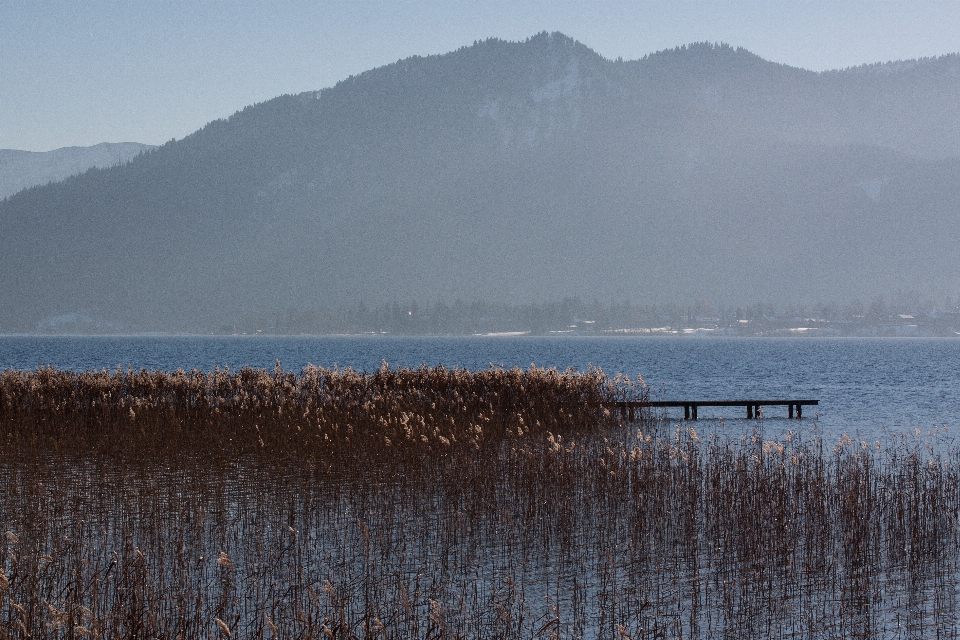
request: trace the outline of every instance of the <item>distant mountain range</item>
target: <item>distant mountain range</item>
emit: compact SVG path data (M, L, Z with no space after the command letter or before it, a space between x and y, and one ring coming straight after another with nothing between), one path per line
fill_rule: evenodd
M648 304L708 300L724 304L846 300L912 290L926 296L957 296L960 287L960 55L818 73L776 64L727 45L693 44L631 61L610 61L564 35L542 33L523 42L487 40L445 55L411 58L349 78L324 91L284 96L253 106L122 164L17 193L0 205L0 331L31 331L60 317L83 317L112 330L206 331L275 313L400 302L472 301L517 304L569 297Z
M108 168L131 160L142 152L156 147L155 146L130 142L122 143L103 143L86 147L66 147L46 152L36 152L8 149L0 149L0 200L27 188L59 181L84 172L91 168Z

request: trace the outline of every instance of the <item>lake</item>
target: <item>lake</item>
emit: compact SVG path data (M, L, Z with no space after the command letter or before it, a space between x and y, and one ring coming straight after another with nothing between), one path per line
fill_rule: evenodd
M461 447L456 455L413 456L395 443L354 464L344 455L273 460L270 455L221 460L209 454L117 464L115 459L55 457L71 448L53 448L54 464L37 464L16 454L0 458L0 526L11 602L30 603L35 636L55 627L57 606L122 629L128 619L151 627L150 636L204 636L265 637L265 619L292 638L307 618L357 632L383 622L397 636L421 637L439 619L465 637L652 637L957 638L959 608L957 454L938 461L912 455L934 430L941 445L960 424L960 339L551 337L68 337L0 336L0 368L30 369L46 365L75 370L127 368L211 370L214 366L300 369L308 363L370 371L380 366L542 366L643 374L655 399L772 397L819 398L821 405L802 420L787 420L785 408L772 408L762 420L744 420L738 408L702 411L695 430L673 442L637 438L578 437L576 445L537 438L505 440L493 448ZM787 430L888 443L909 429L911 449L847 446L840 449L765 442ZM682 417L675 412L658 426L670 432ZM0 618L13 630L14 615L0 606ZM731 435L730 440L703 440L710 431ZM736 435L761 430L764 442ZM344 428L343 451L355 432Z
M939 431L951 439L960 426L960 340L945 338L805 338L498 336L454 337L348 336L339 337L283 336L56 336L0 336L0 368L31 369L45 365L74 370L109 368L211 370L214 366L272 368L278 359L285 369L297 371L309 363L371 371L385 361L391 366L442 365L468 368L540 366L584 370L592 365L610 373L642 374L654 399L819 398L819 407L806 407L803 421L787 421L785 407L769 407L762 421L746 421L738 408L701 409L698 430L723 430L759 427L772 432L818 430L831 439L847 433L854 439L888 441L894 434ZM671 422L682 418L682 409L666 416Z

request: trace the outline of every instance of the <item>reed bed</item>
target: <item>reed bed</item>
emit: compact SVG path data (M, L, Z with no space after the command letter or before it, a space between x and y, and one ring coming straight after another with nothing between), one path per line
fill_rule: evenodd
M526 370L495 368L479 371L428 367L391 369L385 364L373 373L308 366L298 374L281 369L279 362L272 372L254 369L177 372L116 370L74 373L45 367L32 371L5 370L0 373L0 423L5 446L10 450L79 452L151 458L188 454L228 458L256 454L274 459L287 457L338 460L348 457L360 462L412 453L443 452L452 446L474 446L531 433L590 431L605 414L598 403L610 397L623 397L639 387L621 375L609 379L599 370L577 373L532 367Z
M957 638L960 482L957 453L902 440L888 447L787 433L770 440L753 431L730 437L699 434L688 425L621 424L598 403L644 394L643 385L599 372L392 370L299 374L252 372L268 395L222 405L213 398L240 396L231 381L212 394L201 380L244 379L243 373L164 374L208 391L179 396L171 389L43 396L18 390L33 374L8 373L4 379L3 435L18 454L0 460L0 638ZM41 380L129 380L129 373L67 374L43 369ZM218 452L207 455L198 448L208 428ZM328 380L343 376L353 383L340 387Z

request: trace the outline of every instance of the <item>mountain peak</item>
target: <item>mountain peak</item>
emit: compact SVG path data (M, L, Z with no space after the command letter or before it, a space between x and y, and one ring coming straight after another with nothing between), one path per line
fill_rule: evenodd
M668 49L661 50L643 57L634 63L640 69L655 70L661 73L707 75L762 72L763 70L792 69L788 66L768 61L741 47L734 47L726 43L697 42Z

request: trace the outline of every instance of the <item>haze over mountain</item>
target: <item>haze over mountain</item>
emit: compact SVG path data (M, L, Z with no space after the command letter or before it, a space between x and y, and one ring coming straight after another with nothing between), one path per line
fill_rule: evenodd
M0 200L29 187L60 181L68 177L79 174L91 168L107 168L129 161L145 150L155 148L151 145L128 142L122 143L102 143L87 147L67 147L45 152L37 152L9 149L0 149Z
M564 35L542 33L522 43L487 40L445 55L411 58L356 76L323 91L284 96L253 106L123 164L18 193L0 204L0 331L29 331L59 314L82 313L122 330L210 330L274 310L330 308L360 302L484 300L508 303L554 300L569 296L649 304L708 299L733 305L773 301L862 299L909 289L932 297L960 294L960 116L960 55L819 73L779 65L727 45L695 44L629 61L609 61Z

